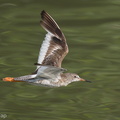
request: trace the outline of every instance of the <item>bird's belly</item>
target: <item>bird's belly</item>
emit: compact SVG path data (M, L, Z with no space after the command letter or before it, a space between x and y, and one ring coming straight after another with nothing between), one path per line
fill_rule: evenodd
M37 80L31 83L32 84L39 86L53 87L55 87L66 86L68 84L64 84L60 81L54 81L50 79L46 79L44 80Z
M41 84L46 85L50 85L50 81L48 80L43 80L42 79Z

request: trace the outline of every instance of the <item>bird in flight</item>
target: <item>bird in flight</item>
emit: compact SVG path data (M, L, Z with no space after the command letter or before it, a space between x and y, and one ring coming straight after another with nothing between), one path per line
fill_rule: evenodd
M63 68L61 68L61 65L64 58L67 54L69 50L68 51L68 46L66 42L66 39L60 28L53 18L46 12L43 10L41 13L41 18L42 20L40 22L41 26L44 28L47 33L43 42L41 46L38 58L38 62L35 64L37 67L35 71L32 74L18 77L9 77L3 78L3 81L16 82L27 82L36 85L52 87L68 86L67 85L73 82L80 81L82 81L91 82L82 78L78 75L74 73L63 73L67 71L67 70Z

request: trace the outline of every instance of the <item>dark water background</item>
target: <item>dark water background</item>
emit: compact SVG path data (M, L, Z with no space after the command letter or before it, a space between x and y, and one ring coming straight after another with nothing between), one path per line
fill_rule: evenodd
M0 78L10 76L14 76L14 77L28 74L34 71L35 67L33 63L37 62L37 59L40 45L42 42L46 33L39 24L40 18L40 13L43 9L47 11L58 23L65 35L66 36L70 51L63 63L62 67L67 69L71 72L78 73L81 77L92 81L91 85L90 83L80 82L73 83L66 87L54 88L47 88L36 86L31 85L24 83L11 83L0 81L0 119L11 120L120 120L120 0L76 0L72 1L58 0L0 0Z

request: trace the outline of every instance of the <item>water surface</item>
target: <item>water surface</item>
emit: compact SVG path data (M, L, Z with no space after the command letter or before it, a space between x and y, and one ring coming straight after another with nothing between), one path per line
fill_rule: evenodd
M0 3L0 70L0 78L8 76L17 76L29 74L35 70L36 66L33 65L37 60L40 45L42 42L46 33L39 24L40 18L40 11L45 10L56 20L67 38L67 42L69 46L70 51L63 62L62 67L67 69L71 72L78 73L81 77L92 81L91 84L83 82L78 82L70 84L66 87L54 88L47 88L36 86L31 85L24 83L11 83L0 81L0 119L3 119L3 115L8 115L4 117L7 120L54 120L115 120L119 120L120 118L119 94L120 90L119 86L120 72L120 17L119 13L120 9L120 0L104 0L99 1L93 0L81 0L71 1L57 0L59 1L51 0L20 0L18 1L14 0L8 1L1 0Z

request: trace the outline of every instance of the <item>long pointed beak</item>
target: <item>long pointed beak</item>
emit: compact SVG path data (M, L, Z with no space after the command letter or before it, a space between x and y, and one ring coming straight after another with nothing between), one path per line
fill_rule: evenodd
M80 81L83 81L91 83L91 81L83 79L84 78L80 78Z

